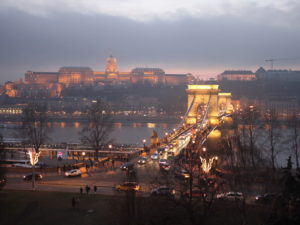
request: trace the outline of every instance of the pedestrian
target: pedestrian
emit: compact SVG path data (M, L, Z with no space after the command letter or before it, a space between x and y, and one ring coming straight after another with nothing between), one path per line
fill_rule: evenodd
M94 189L94 193L98 192L97 191L97 186L95 184Z
M86 187L85 187L87 195L89 194L90 188L87 184Z
M74 197L73 196L72 200L71 204L72 202L72 208L75 208L76 204L76 201Z
M114 159L112 159L112 168L114 168Z
M81 196L83 193L83 189L84 188L80 187L80 192Z
M63 165L63 171L66 171L66 167L67 166Z

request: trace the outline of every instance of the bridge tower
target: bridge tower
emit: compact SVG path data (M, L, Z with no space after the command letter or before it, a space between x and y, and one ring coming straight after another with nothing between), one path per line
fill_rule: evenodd
M219 93L218 96L219 111L223 113L231 114L232 112L231 97L231 93Z
M188 87L186 91L188 95L188 113L186 119L186 123L189 124L196 124L199 116L202 116L198 114L205 111L200 109L198 108L200 107L204 107L202 108L208 107L208 114L207 114L209 122L212 125L217 125L219 122L218 115L219 117L219 102L218 104L219 96L219 85L188 85Z

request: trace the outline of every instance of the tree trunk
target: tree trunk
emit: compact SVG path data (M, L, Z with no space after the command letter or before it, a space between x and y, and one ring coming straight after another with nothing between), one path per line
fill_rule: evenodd
M32 189L35 190L35 166L33 163L32 168Z

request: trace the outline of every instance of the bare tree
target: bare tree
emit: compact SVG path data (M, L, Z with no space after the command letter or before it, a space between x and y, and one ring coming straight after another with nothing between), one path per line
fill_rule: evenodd
M245 115L244 119L248 126L247 125L248 131L248 143L249 151L251 159L251 164L254 169L256 167L255 158L255 135L257 122L258 114L255 107L254 106L250 106L247 108L248 109L244 111Z
M5 186L6 182L5 173L6 175L6 168L1 166L0 169L0 189L1 191L4 186ZM5 144L4 146L3 137L1 133L0 134L0 157L1 159L5 159L6 157Z
M33 171L32 180L32 186L35 190L35 164L37 163L40 152L40 148L45 142L48 138L49 129L47 125L47 121L46 108L45 106L37 103L30 103L23 109L22 122L23 129L20 131L22 136L26 139L25 144L32 149L29 151L32 167L32 173Z
M95 157L98 161L99 154L99 151L103 145L107 144L109 140L109 136L113 129L113 120L111 110L109 106L105 103L99 100L96 103L92 104L87 114L88 116L88 124L84 127L80 133L81 137L81 141L85 144L90 145L95 151Z
M291 137L292 141L292 146L293 152L295 156L296 167L299 171L299 144L298 146L299 140L299 132L300 126L299 121L297 117L297 114L294 112L290 121L290 124L292 128L292 133Z
M265 115L265 123L267 132L267 136L269 144L269 150L271 154L271 162L272 170L275 171L276 156L278 152L278 150L276 149L280 136L280 135L276 129L278 128L279 120L278 122L278 117L276 112L274 109L270 109Z

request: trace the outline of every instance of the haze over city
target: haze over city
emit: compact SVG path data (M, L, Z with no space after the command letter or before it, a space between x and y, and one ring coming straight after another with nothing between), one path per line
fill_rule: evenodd
M266 63L265 59L273 58L278 60L274 64L274 68L293 69L299 69L300 31L298 22L300 18L300 2L293 0L281 0L271 1L267 0L239 1L235 0L227 1L222 0L208 1L139 1L135 0L127 1L102 1L42 0L13 1L3 0L0 3L0 25L1 29L0 46L0 82L22 78L27 70L40 71L56 71L63 66L87 66L99 70L104 70L104 59L111 54L117 57L120 70L128 71L136 67L159 67L170 73L191 73L202 78L214 77L225 69L249 69L254 70L261 66L270 69L270 64Z

